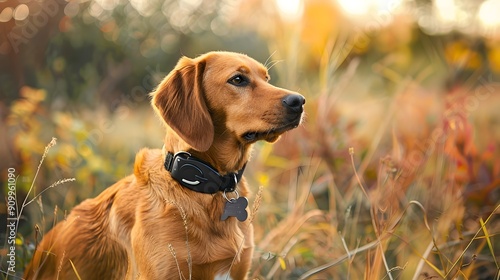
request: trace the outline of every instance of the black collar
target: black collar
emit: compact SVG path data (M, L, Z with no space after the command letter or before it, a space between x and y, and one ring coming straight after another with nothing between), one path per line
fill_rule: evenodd
M181 151L175 154L167 152L164 165L165 169L171 173L171 176L183 186L191 190L202 193L214 194L219 191L226 192L231 192L235 191L237 185L241 178L245 168L246 164L239 170L235 173L229 173L223 176L220 175L213 167L197 158L193 157L189 153Z

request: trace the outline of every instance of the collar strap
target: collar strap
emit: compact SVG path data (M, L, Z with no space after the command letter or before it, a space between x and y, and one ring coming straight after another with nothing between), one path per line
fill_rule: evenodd
M231 192L235 191L237 185L241 178L245 168L246 164L239 170L235 173L229 173L223 176L218 173L213 167L197 158L193 157L189 153L181 151L175 154L167 152L164 164L165 169L171 173L171 176L183 186L191 190L202 193L213 194L219 191L226 192Z

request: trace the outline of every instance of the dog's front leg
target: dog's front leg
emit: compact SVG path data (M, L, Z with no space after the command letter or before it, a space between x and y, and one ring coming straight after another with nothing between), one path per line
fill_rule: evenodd
M145 279L149 280L160 279L190 279L189 271L188 256L185 241L185 236L184 227L175 223L167 223L162 219L149 219L143 216L134 226L131 233L131 240L133 256L135 263L136 270L134 279Z
M240 257L240 261L233 265L232 269L230 274L232 279L247 279L248 271L250 270L254 248L253 231L253 226L250 222L246 221L245 224L241 224L242 229L245 235L244 244Z

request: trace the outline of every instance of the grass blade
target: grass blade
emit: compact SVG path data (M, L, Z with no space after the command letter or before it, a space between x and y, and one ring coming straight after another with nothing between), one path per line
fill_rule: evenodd
M81 278L77 271L76 267L75 267L73 262L70 260L69 261L70 263L74 272L75 272L76 276L78 279L79 280L81 280Z
M480 224L483 231L485 235L486 240L491 253L495 264L498 271L498 269L500 269L499 265L496 259L494 249L491 241L490 236L486 227L486 225L482 218L480 218Z

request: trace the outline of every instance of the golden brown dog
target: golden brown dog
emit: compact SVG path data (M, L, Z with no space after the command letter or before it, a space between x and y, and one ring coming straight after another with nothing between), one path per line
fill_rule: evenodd
M95 198L86 200L74 208L66 220L59 223L45 236L37 248L32 261L25 272L25 278L31 279L245 279L251 264L253 249L253 229L245 210L249 193L245 180L241 176L250 155L252 144L258 140L275 141L284 132L300 125L305 100L301 95L270 85L267 68L245 55L227 52L211 52L193 59L183 58L152 94L152 104L159 116L164 120L167 129L163 150L143 149L137 154L133 174L119 181Z

